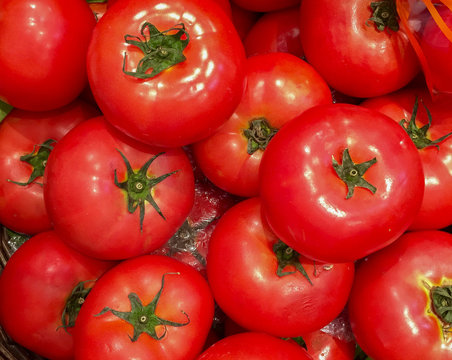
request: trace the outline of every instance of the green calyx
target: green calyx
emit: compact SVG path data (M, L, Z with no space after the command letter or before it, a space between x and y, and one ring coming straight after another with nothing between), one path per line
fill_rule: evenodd
M269 142L276 133L277 133L278 129L272 128L266 119L262 117L263 118L257 118L250 121L248 129L244 129L243 132L244 136L248 139L247 150L248 154L251 155L258 150L265 150Z
M130 45L136 46L142 51L144 56L139 62L135 71L125 71L126 61L126 56L124 53L123 68L123 72L127 75L142 79L152 78L161 72L185 60L186 58L183 53L183 51L189 43L189 36L183 23L177 24L176 26L161 32L151 23L146 22L142 26L140 32L142 37L131 35L125 35L125 42ZM149 69L153 69L151 73L147 73Z
M75 286L67 300L61 316L62 326L67 332L67 328L75 326L75 322L82 305L91 290L90 286L89 288L85 287L85 283L92 281L82 281Z
M434 313L440 318L442 322L448 325L452 325L452 284L447 286L435 286L430 289L430 292L432 301L432 305Z
M184 314L186 318L186 322L180 323L160 318L155 314L156 308L161 296L164 286L164 280L166 275L173 274L179 275L181 273L164 273L161 282L161 287L153 299L148 305L144 306L136 293L130 293L128 296L131 306L131 310L128 312L122 312L106 307L99 313L94 316L100 316L108 312L109 312L121 319L126 321L133 326L134 332L132 337L129 336L132 342L137 341L140 335L144 333L156 340L160 340L166 336L167 332L167 326L180 327L190 324L189 316L185 312L181 310L182 314ZM164 330L163 334L159 336L157 335L156 326L163 326Z
M123 159L127 169L127 173L126 180L120 183L117 178L117 171L114 172L114 184L125 191L127 195L128 207L129 213L134 213L139 206L140 212L140 231L143 231L143 222L145 214L145 201L149 202L162 218L166 219L153 197L151 189L168 177L177 172L177 170L157 177L149 176L147 174L149 167L156 158L164 153L160 153L152 157L137 171L133 170L129 162L122 152L119 149L118 151Z
M26 162L31 165L33 169L31 174L27 182L19 182L8 179L9 182L22 186L25 186L30 184L37 178L44 175L45 167L49 156L51 151L53 150L53 146L56 141L52 139L47 139L43 144L35 145L31 153L26 154L20 157L20 160ZM42 186L42 183L36 183Z
M293 274L298 271L304 276L311 285L313 284L305 270L299 260L300 254L280 240L273 245L273 251L277 257L278 265L277 272L277 276L281 277ZM284 272L284 269L290 265L296 268L294 271Z
M346 198L347 200L353 196L355 187L362 187L370 190L373 194L377 191L376 187L366 181L363 177L365 173L371 166L377 162L376 157L370 160L359 164L355 164L352 160L350 156L348 148L343 150L342 160L342 164L339 164L332 156L332 164L334 169L341 180L347 185L348 191Z
M418 97L416 97L412 112L412 114L409 122L404 119L402 119L399 123L404 129L408 134L418 149L422 149L431 146L435 146L439 150L439 143L440 143L447 138L452 135L452 132L449 133L433 141L427 137L427 133L431 126L432 122L432 117L430 112L427 107L423 103L421 99L421 101L426 111L428 119L428 123L420 128L416 124L415 120L417 115L418 107Z
M397 11L396 4L394 0L382 0L380 1L375 1L370 3L370 7L372 11L372 16L366 21L366 25L370 26L369 21L374 22L376 26L379 31L383 31L387 28L395 32L399 30L399 19Z

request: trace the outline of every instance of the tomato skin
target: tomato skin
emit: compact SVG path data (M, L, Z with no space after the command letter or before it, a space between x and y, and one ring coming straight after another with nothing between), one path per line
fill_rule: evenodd
M302 336L302 337L306 344L308 353L312 356L314 360L353 360L354 358L356 345L354 341L350 341L342 340L332 335L321 330L317 330Z
M96 283L81 310L74 331L74 339L76 350L75 359L110 359L115 360L132 358L137 360L170 359L174 360L195 358L202 350L212 323L214 304L207 282L199 273L188 265L165 256L145 255L123 261L108 272ZM156 315L167 320L184 323L186 319L182 311L186 313L190 320L189 324L181 327L167 326L167 334L160 340L155 340L145 333L141 334L135 342L130 341L134 332L131 324L115 316L110 312L97 316L106 306L119 311L130 311L130 302L127 296L132 292L136 293L144 305L149 304L161 287L162 277L166 273L162 294L156 306ZM158 326L157 333L161 335L162 327Z
M406 35L400 30L396 32L390 31L377 31L373 22L365 23L372 15L369 0L350 0L338 2L327 0L303 0L300 9L300 35L303 48L307 61L312 64L332 87L347 95L364 98L382 95L400 89L411 81L420 70L418 59Z
M325 262L341 262L355 260L388 245L400 236L412 222L420 207L423 195L424 181L422 166L417 149L405 131L391 119L381 113L350 104L321 105L308 110L281 129L272 139L263 156L260 171L260 186L263 212L271 228L280 239L303 255ZM354 163L362 163L375 158L377 162L366 171L363 178L377 189L375 194L364 188L356 187L353 196L346 200L347 186L336 173L332 165L332 156L339 164L347 147Z
M76 285L82 281L94 281L116 263L97 260L84 256L68 247L54 231L46 231L32 237L23 244L12 256L7 263L0 276L0 323L2 327L15 342L46 358L53 359L73 359L74 351L72 333L73 328L62 329L61 317L67 299Z
M100 114L98 109L80 100L75 101L59 109L40 112L13 109L0 125L0 223L12 230L30 235L51 229L51 224L45 206L42 187L43 179L39 177L29 185L21 186L8 181L27 182L34 168L30 164L20 160L20 157L33 152L35 146L42 144L48 139L59 140L72 128L77 124L92 117Z
M238 33L240 38L243 42L248 32L262 14L262 13L249 10L243 8L239 6L233 2L231 2L231 15L234 26Z
M441 360L452 359L451 339L444 340L440 323L430 308L429 290L425 287L425 283L432 285L440 285L442 281L450 283L452 276L450 261L452 254L452 235L445 232L433 230L410 232L405 234L388 247L365 258L357 267L356 276L348 306L350 322L358 344L374 360L389 360L404 359L409 360L422 359Z
M291 7L291 6L295 6L300 4L300 0L282 0L278 1L270 0L230 0L235 4L245 9L256 12L266 12L275 11Z
M41 111L55 109L71 102L79 95L87 83L86 68L86 54L93 29L96 23L95 18L87 3L79 0L70 0L62 2L57 0L6 0L1 3L0 27L3 33L0 39L0 51L2 55L0 59L0 99L17 108L32 111Z
M129 214L126 192L115 184L115 170L119 182L126 180L126 165L118 150L122 152L129 161L133 170L137 171L153 156L159 153L163 150L134 141L115 129L101 116L87 121L72 129L55 147L49 157L44 178L44 198L49 216L56 231L60 233L69 245L90 256L106 259L123 259L149 252L163 245L176 231L182 224L193 206L194 192L193 170L185 152L181 148L168 149L151 163L147 175L156 177L177 171L152 188L151 192L165 219L146 201L142 232L140 228L140 208Z
M184 146L207 136L228 119L238 104L243 93L245 85L244 73L245 55L243 45L230 19L220 6L213 1L195 0L162 2L158 0L139 0L137 1L119 1L112 5L95 28L88 52L87 63L89 81L96 101L109 122L132 137L149 144L165 147ZM128 44L123 40L126 34L139 36L142 24L146 21L154 25L161 31L167 30L183 22L191 40L183 53L187 59L149 79L138 79L123 72L124 53L126 56L126 71L133 71L144 54L136 47Z
M193 145L194 157L204 173L216 186L233 194L245 197L257 196L259 192L259 168L262 156L265 150L259 149L250 155L247 151L248 140L243 133L244 129L248 129L252 120L264 117L272 128L279 129L291 120L313 106L332 102L331 93L326 83L314 69L303 60L298 58L294 55L286 53L269 53L250 57L247 61L247 87L241 102L230 119L209 137Z
M452 155L452 138L450 137L438 144L440 149L433 146L418 150L422 163L425 181L425 185L423 201L420 209L409 229L413 230L442 229L452 224L452 163L448 160ZM449 99L443 98L437 98L433 102L427 89L417 87L403 89L394 93L379 97L365 100L360 104L364 107L380 111L399 123L403 118L407 121L411 120L412 112L416 97L420 99L416 119L419 128L428 124L428 118L424 105L430 112L432 116L432 123L428 132L428 138L433 141L440 138L452 131L452 107Z

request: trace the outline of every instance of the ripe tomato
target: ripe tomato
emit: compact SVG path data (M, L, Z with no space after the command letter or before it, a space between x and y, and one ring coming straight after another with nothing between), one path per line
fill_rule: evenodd
M195 270L189 266L166 256L144 255L122 262L108 272L96 283L81 310L74 330L75 358L80 360L101 359L121 360L126 359L144 360L159 359L193 359L201 352L210 329L213 317L214 303L206 280Z
M356 260L390 244L408 228L419 210L423 198L424 180L421 161L417 149L404 129L384 114L351 104L332 104L312 108L287 124L274 136L262 158L260 177L261 187L262 208L271 228L282 241L307 257L326 262L340 262Z
M182 149L176 148L164 150L134 141L114 128L101 116L84 122L72 129L55 147L49 157L44 178L44 197L48 213L54 227L71 246L90 256L106 259L122 259L146 253L156 249L168 240L182 224L193 206L194 190L193 170L186 154Z
M267 12L279 10L298 5L300 4L300 0L281 0L277 1L273 0L230 0L234 3L242 8L256 12Z
M244 73L245 55L243 45L228 15L212 0L185 0L179 1L139 0L135 1L119 1L112 5L96 26L88 52L87 65L90 84L95 98L107 120L130 136L149 144L168 147L183 146L205 137L228 119L240 101L245 85ZM138 45L155 49L141 49ZM152 69L152 73L146 69L148 64Z
M192 145L195 159L206 176L218 187L236 195L247 197L256 196L258 192L260 161L267 145L273 136L282 126L308 109L316 105L332 103L331 93L326 83L314 69L303 60L291 54L285 53L269 53L250 57L247 61L247 88L240 104L228 121L209 137Z
M17 109L13 109L0 125L0 223L14 231L29 234L34 234L51 229L51 224L45 206L43 194L43 181L42 177L48 156L55 143L61 139L67 132L77 124L92 117L100 114L98 109L80 100L76 100L70 104L55 110L40 112L28 111Z
M47 231L34 236L25 242L11 257L8 261L0 276L0 324L15 342L44 357L51 359L73 359L74 351L72 332L74 324L81 302L86 296L96 279L116 263L97 260L85 256L68 247L54 231Z
M209 245L207 261L207 277L215 299L220 308L234 321L248 330L268 333L280 337L295 337L321 328L336 318L345 306L353 281L354 263L329 264L314 262L305 258L277 239L261 218L261 206L259 198L252 198L243 201L229 209L221 218L212 234Z
M426 88L406 88L394 93L375 98L365 100L361 105L368 108L382 112L398 122L405 120L404 128L412 129L408 123L413 119L418 130L411 131L410 136L417 145L423 168L425 183L425 187L423 201L420 209L409 229L415 230L426 229L440 229L452 225L452 164L450 160L452 156L452 111L452 105L449 99L443 98L437 98L433 102ZM431 115L431 125L429 125L429 118L427 108ZM418 98L418 104L416 110L414 107ZM438 139L443 141L435 143Z
M357 97L369 97L381 95L400 89L412 80L420 69L417 57L406 35L394 28L378 31L376 22L381 20L370 21L374 17L370 0L348 0L337 2L329 0L302 0L300 15L300 35L303 49L307 59L318 71L332 87L345 94ZM389 14L387 19L395 21L394 26L398 26L395 4L392 8L393 1L375 1L371 4L377 4L380 13Z
M58 0L3 0L0 4L0 26L2 33L0 40L0 79L0 99L10 104L14 107L32 111L41 111L55 109L70 103L79 95L87 83L86 68L86 54L96 20L89 6L85 1L75 0L66 0L62 2Z
M247 34L250 29L262 14L262 13L249 10L243 8L239 6L233 2L231 2L231 15L234 26L238 33L241 40L244 41Z
M452 322L451 314L452 270L450 263L452 256L452 235L440 230L408 232L388 247L367 257L358 265L355 280L348 305L350 322L358 344L374 360L415 360L419 359L440 360L452 359L452 338L450 330Z

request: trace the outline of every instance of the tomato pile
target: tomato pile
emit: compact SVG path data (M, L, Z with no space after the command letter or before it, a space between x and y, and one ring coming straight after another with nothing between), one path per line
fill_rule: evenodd
M452 30L452 1L356 0L107 0L0 0L0 224L11 238L26 239L10 257L0 275L0 325L13 342L46 359L189 359L452 360Z

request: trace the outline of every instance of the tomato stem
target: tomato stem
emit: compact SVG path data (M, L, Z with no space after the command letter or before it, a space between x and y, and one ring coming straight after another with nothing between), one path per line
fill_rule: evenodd
M62 326L67 332L67 327L73 327L79 312L86 298L91 290L91 287L85 287L86 282L91 282L94 280L88 280L86 281L81 281L75 286L67 300L61 316Z
M432 301L432 305L434 313L441 319L441 321L448 325L452 325L452 285L446 286L433 286L430 290L431 297Z
M256 151L260 149L261 150L265 150L269 142L276 133L277 133L278 129L272 127L264 117L254 119L249 122L249 127L243 130L243 134L248 140L247 151L250 156Z
M311 285L313 284L308 275L306 271L302 265L299 260L300 254L294 250L286 244L280 240L273 245L273 251L277 258L278 264L277 271L277 275L280 277L289 275L294 274L297 270L304 276ZM296 271L284 271L285 268L290 265L295 267Z
M375 22L376 27L379 31L383 31L387 28L395 32L399 30L399 19L397 11L396 4L394 0L383 0L379 1L375 1L370 3L370 7L372 11L372 16L366 21L366 25L370 26L369 21Z

